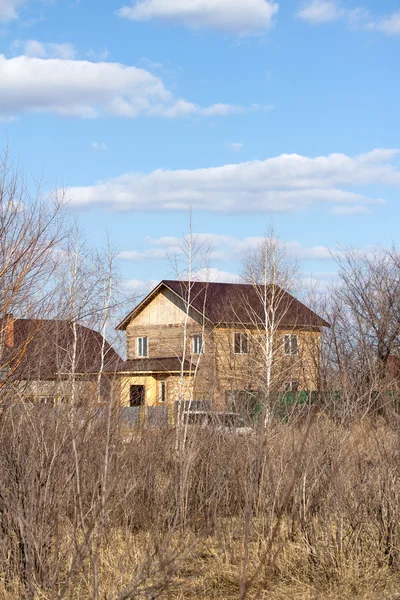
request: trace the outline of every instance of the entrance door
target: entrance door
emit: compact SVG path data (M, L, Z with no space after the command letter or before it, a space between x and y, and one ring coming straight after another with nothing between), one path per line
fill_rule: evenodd
M145 401L145 386L143 385L131 385L130 388L130 406L133 407L138 407L143 405Z

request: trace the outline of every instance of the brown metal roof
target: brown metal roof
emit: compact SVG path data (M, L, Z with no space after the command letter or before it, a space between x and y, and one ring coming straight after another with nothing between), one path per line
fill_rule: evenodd
M148 358L134 359L125 361L121 361L116 364L112 372L119 373L147 373L151 372L156 373L174 373L181 372L182 361L177 357L167 357L165 358ZM184 372L194 372L196 366L186 359L183 365Z
M329 323L322 318L293 296L277 286L255 286L248 284L195 282L168 280L163 280L120 324L117 328L124 330L128 324L153 298L164 286L169 289L185 302L189 301L192 308L210 322L214 324L228 324L261 325L265 323L265 315L263 298L265 293L266 303L271 312L274 303L276 319L280 327L330 327Z
M15 319L13 324L14 330L14 345L8 349L6 358L13 372L13 376L18 379L42 380L51 379L71 372L74 348L74 330L71 321L58 320ZM102 350L104 350L104 364L106 368L122 360L100 333L78 323L76 327L77 341L76 346L75 369L76 373L83 373L99 371L101 364Z

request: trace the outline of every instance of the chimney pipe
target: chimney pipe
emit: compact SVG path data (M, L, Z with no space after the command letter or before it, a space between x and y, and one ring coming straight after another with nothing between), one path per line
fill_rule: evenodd
M11 313L7 313L3 320L3 331L4 341L5 345L9 348L14 348L14 318Z

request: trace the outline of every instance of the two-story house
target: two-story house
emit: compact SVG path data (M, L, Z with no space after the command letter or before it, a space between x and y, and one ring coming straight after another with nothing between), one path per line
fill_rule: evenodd
M277 286L256 286L245 284L209 283L163 280L116 328L126 332L127 359L118 368L122 406L168 406L173 409L177 400L203 400L219 410L226 410L247 393L268 394L275 391L317 390L319 385L320 352L322 328L330 326L327 322L294 297Z

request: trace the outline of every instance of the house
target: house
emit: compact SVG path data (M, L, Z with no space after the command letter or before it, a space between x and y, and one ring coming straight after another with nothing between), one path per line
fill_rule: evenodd
M121 358L99 332L85 326L67 320L51 319L16 319L9 313L0 321L0 368L3 385L0 389L4 399L9 395L14 402L16 397L23 401L54 402L70 399L72 377L75 382L75 400L79 403L91 402L97 392L97 374L104 370L111 374L114 366L120 362ZM111 379L109 375L101 377L101 396L105 399L109 397Z
M164 280L151 291L126 317L116 328L126 333L127 360L117 366L122 406L168 406L173 412L177 400L204 402L219 410L237 409L240 402L247 402L246 398L259 396L274 391L318 390L321 334L324 327L330 327L327 322L294 297L277 286L261 286Z

